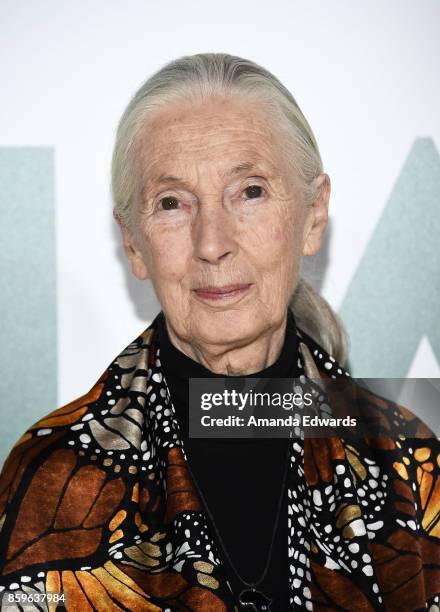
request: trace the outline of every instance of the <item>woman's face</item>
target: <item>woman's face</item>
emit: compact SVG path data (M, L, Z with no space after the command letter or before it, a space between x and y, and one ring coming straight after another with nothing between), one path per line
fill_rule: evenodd
M264 106L236 97L215 97L204 103L177 102L156 113L143 132L140 142L140 168L142 192L132 214L132 232L124 230L124 244L135 274L140 279L150 278L172 330L182 340L196 346L239 346L270 332L283 324L288 300L297 284L300 255L315 253L319 248L310 209L304 207L301 185L291 163L284 140Z

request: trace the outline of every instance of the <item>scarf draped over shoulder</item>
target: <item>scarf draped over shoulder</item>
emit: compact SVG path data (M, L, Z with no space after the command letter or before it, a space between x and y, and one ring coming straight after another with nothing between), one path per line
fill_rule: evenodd
M11 449L0 476L0 596L26 594L26 610L55 610L54 602L42 603L42 594L64 593L68 611L129 611L184 610L219 612L238 610L227 579L222 553L187 468L187 459L161 364L156 320L120 353L86 394L47 415L30 427ZM440 446L437 438L411 411L366 391L361 391L363 405L374 411L384 423L403 424L406 435L348 440L339 437L295 439L291 440L288 482L288 532L289 582L286 586L292 609L373 611L378 610L440 610ZM340 364L308 335L298 328L298 364L308 378L336 378L350 377Z

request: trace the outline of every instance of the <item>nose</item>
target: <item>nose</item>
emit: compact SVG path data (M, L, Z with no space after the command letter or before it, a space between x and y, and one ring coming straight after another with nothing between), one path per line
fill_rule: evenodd
M230 217L230 213L221 206L215 205L212 206L200 207L193 223L193 237L194 255L198 260L216 265L227 259L228 255L234 255L236 248L235 235L233 223Z

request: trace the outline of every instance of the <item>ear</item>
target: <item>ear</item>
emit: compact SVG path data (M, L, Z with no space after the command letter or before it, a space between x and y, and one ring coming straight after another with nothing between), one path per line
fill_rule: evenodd
M145 280L149 278L149 274L148 269L141 251L138 248L135 242L131 229L127 227L120 217L117 211L114 210L113 215L120 227L123 240L123 246L127 257L131 263L132 273L140 280Z
M329 175L325 174L321 174L315 179L317 192L318 194L315 200L310 206L308 210L305 226L303 248L302 255L308 256L315 255L320 249L322 244L325 231L328 221L328 207L331 188Z

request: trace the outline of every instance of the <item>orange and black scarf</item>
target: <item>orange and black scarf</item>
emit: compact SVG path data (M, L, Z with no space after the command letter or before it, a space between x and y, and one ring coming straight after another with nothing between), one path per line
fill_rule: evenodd
M10 452L0 476L0 592L27 593L26 610L55 610L56 604L28 603L34 594L65 592L68 611L166 610L219 612L238 609L228 583L221 552L187 468L186 456L161 364L156 320L118 355L87 394L43 417L26 431ZM290 571L288 590L292 610L438 610L440 605L440 442L412 413L365 390L362 401L379 414L384 424L402 421L406 435L359 439L350 443L339 437L295 439L291 443L288 488L288 514L289 536L286 545ZM345 378L349 374L307 334L298 329L298 362L308 378Z

